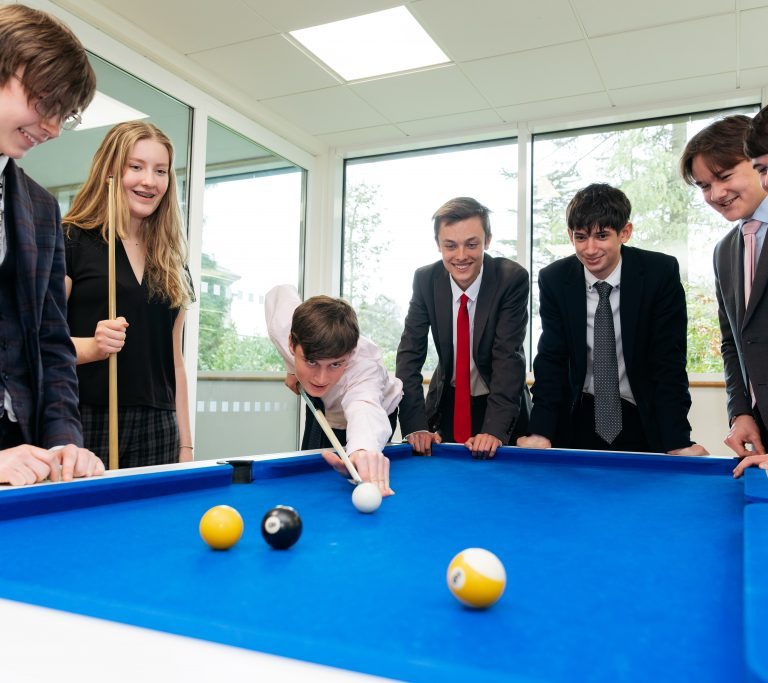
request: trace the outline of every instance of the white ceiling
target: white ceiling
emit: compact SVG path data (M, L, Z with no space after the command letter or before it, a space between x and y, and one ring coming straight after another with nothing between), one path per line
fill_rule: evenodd
M277 132L295 141L306 134L324 146L400 144L412 136L461 134L469 130L492 130L527 120L578 119L633 107L664 108L665 103L720 101L746 96L757 102L761 88L768 86L768 0L372 0L61 0L56 2L256 120L288 122ZM346 84L296 46L286 32L400 5L404 3L453 63L445 67Z

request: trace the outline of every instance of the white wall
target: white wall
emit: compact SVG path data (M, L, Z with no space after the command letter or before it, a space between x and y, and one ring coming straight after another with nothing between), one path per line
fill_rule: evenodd
M688 417L692 427L692 439L703 445L711 454L733 456L733 452L722 443L729 429L726 407L726 393L724 387L694 387L691 389L692 407Z

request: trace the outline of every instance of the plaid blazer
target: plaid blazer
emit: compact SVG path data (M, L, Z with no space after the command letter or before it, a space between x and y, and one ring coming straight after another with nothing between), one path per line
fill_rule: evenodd
M10 158L5 170L5 229L14 231L17 256L17 303L32 385L31 389L34 400L31 424L20 424L25 441L44 447L73 443L82 447L82 434L78 406L78 387L75 369L76 356L66 319L65 268L64 246L59 207L53 196L33 181Z

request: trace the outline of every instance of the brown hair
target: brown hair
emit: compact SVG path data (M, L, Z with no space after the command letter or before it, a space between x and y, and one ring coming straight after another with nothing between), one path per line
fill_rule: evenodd
M128 157L138 141L149 139L158 142L167 149L169 157L168 188L154 213L141 222L140 234L147 246L146 261L147 279L151 297L157 295L168 300L170 305L175 308L189 303L192 298L191 287L185 267L187 256L187 244L183 231L177 196L172 143L162 131L152 124L141 121L120 123L109 131L95 154L88 177L72 202L69 212L62 220L68 233L74 228L89 230L99 229L103 239L107 242L108 198L108 176L114 176L116 215L116 228L120 237L126 236L122 227L128 224L130 215L122 184L122 178Z
M753 159L768 154L768 107L765 107L751 119L744 142L744 153L748 159Z
M353 351L357 345L360 336L356 313L350 305L342 299L322 295L312 297L297 307L293 315L290 337L293 346L301 346L305 358L311 361L320 359L339 358Z
M478 217L481 219L486 241L491 238L491 229L489 217L490 210L476 200L470 197L455 197L444 204L433 214L435 240L438 240L439 231L443 224L449 225L473 217Z
M714 122L693 136L687 143L680 160L680 172L683 178L688 184L695 185L697 180L693 175L692 166L695 158L700 155L703 161L712 173L716 175L724 170L732 168L741 162L747 160L744 150L744 139L751 122L750 118L744 115L732 115Z
M37 105L41 113L47 118L56 118L60 121L72 114L81 112L91 101L95 93L96 77L81 43L68 27L47 13L18 4L0 6L0 87L21 70L19 77L29 100L43 96Z
M571 200L566 209L566 219L569 230L585 229L590 235L594 229L612 229L618 233L622 231L629 221L631 213L631 203L625 194L620 190L605 183L594 183L578 191Z

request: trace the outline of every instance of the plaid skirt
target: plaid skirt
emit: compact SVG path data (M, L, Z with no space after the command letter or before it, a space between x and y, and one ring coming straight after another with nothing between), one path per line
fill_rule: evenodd
M178 462L179 450L179 436L178 425L175 411L158 409L144 406L118 407L118 440L119 468L123 468L174 463ZM81 405L80 409L85 447L94 452L108 468L109 453L108 406Z

